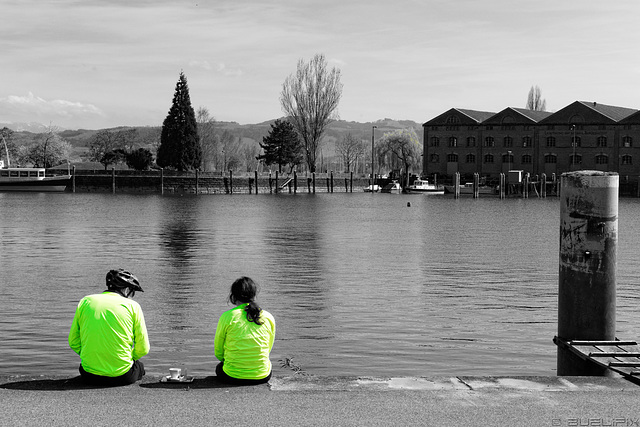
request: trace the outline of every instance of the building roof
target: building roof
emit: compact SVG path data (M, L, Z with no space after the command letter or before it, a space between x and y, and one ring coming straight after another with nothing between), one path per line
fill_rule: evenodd
M457 117L460 121L456 124L479 124L496 113L492 112L489 112L455 108L451 108L451 109L424 123L423 126L452 124L454 123L447 120L451 117Z

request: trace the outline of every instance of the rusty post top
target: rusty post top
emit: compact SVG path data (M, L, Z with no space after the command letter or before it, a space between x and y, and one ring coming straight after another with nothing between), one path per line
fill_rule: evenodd
M604 176L602 177L611 176L618 176L617 172L600 171L594 170L582 170L580 171L575 171L562 173L561 176L573 177L578 176Z

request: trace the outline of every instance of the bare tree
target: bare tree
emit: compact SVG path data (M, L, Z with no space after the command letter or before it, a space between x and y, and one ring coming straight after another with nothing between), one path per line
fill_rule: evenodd
M215 118L210 115L209 111L206 107L200 106L196 113L196 118L202 153L202 167L203 171L211 170L215 169L216 160L218 149L218 139L215 132Z
M532 86L529 92L526 107L527 109L535 111L546 111L546 100L542 98L541 92L540 88L536 85L536 87Z
M363 141L352 136L351 133L349 133L336 143L336 149L337 153L341 156L347 170L345 171L349 172L351 171L351 167L357 160L360 156L364 154L364 145Z
M416 133L413 129L400 129L393 132L385 133L379 142L379 147L381 154L394 156L404 167L404 171L406 178L406 184L408 187L409 173L412 166L418 166L422 151L422 146Z
M305 149L306 161L310 171L315 173L318 147L326 128L333 120L337 119L337 109L341 96L343 86L340 80L340 70L334 67L330 71L327 67L327 62L323 54L317 54L307 63L299 59L296 73L289 76L284 82L280 99L282 109L296 129L302 139Z

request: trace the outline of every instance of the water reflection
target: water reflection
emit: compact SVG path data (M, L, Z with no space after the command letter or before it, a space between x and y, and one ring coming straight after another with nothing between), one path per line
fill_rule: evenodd
M558 199L538 200L455 199L435 197L333 193L313 195L147 196L99 194L0 195L0 286L5 302L0 308L0 339L4 344L0 361L7 374L46 373L53 369L76 373L78 359L65 342L77 301L86 294L103 291L106 270L126 267L139 277L145 292L135 296L145 312L152 348L145 364L151 373L164 372L169 365L185 363L196 375L214 372L213 339L218 315L230 308L227 299L230 284L241 275L251 276L260 284L259 302L277 318L278 330L273 355L276 374L284 374L276 360L292 356L301 367L312 374L350 375L553 374L556 350L551 341L556 329ZM620 200L620 220L618 325L621 338L635 338L638 320L636 282L638 244L632 237L640 227L637 214L640 202ZM522 340L527 342L526 355L522 351Z

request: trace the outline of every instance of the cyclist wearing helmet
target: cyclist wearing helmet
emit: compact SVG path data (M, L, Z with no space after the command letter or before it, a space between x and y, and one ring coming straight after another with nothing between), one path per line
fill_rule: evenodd
M142 378L145 373L143 364L138 360L148 353L150 348L143 312L139 304L132 299L136 291L143 291L137 278L126 270L110 270L106 276L107 290L100 294L95 294L84 297L78 304L69 335L69 346L81 357L80 373L83 379L90 383L100 385L124 385L131 384Z

